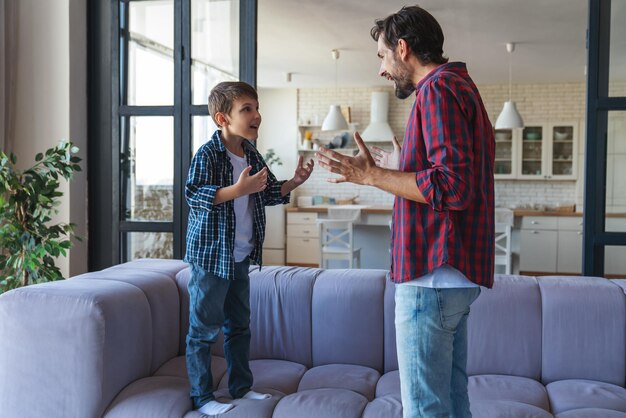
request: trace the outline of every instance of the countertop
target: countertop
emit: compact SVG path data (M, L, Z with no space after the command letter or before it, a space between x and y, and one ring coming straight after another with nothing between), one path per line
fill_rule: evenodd
M305 207L290 207L285 210L288 212L319 213L327 213L329 207L343 208L349 208L357 205L315 205L317 206ZM363 205L361 208L361 212L365 214L377 214L390 215L393 207L389 206Z
M534 216L546 216L569 217L582 217L583 213L579 212L546 211L526 209L515 209L513 212L515 217ZM285 210L288 212L319 213L327 213L329 207L349 207L353 205L315 205L317 206L305 207L290 207ZM362 213L367 214L391 214L392 210L391 206L364 205L361 209ZM626 213L607 213L605 217L614 218L626 217Z
M532 216L547 216L570 217L582 217L583 213L581 212L575 212L553 211L547 211L524 209L515 209L513 211L515 217ZM607 213L605 217L611 218L615 218L626 217L626 213Z

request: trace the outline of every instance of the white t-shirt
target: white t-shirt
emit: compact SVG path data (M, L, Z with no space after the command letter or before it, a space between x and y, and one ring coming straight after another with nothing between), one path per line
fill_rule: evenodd
M234 256L235 262L241 262L251 253L254 247L253 220L253 207L252 209L253 200L249 199L250 195L245 195L234 200L235 224L235 239ZM245 157L240 157L227 150L233 169L233 182L237 182L241 173L249 165Z
M478 285L470 281L465 275L455 268L446 264L435 269L431 272L421 277L401 284L404 285L418 286L432 288L465 288L478 287Z

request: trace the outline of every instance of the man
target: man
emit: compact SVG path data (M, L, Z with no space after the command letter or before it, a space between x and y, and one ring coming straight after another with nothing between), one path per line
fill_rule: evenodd
M378 45L378 55L382 62L379 74L395 83L395 96L405 99L415 92L415 101L407 124L404 141L401 148L394 139L394 152L373 148L373 157L358 133L353 136L360 152L354 157L344 156L330 150L321 150L318 156L320 166L340 176L328 180L335 183L348 182L373 186L394 194L391 278L397 284L395 297L397 346L404 417L471 417L467 388L467 319L471 304L480 294L480 286L491 287L493 283L494 243L494 188L493 171L495 146L492 127L478 91L463 63L449 63L443 55L443 32L435 18L419 6L403 7L399 12L377 21L370 33Z

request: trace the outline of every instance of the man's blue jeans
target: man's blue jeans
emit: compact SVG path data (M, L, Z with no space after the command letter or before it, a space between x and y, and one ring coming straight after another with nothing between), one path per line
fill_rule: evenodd
M467 320L471 303L479 296L480 287L460 288L430 288L403 284L396 286L395 301L395 320L398 358L404 418L471 418L467 388L468 379L466 374L467 352Z
M235 264L235 280L226 280L218 277L191 263L191 276L188 286L190 301L190 310L189 329L187 337L186 362L191 388L190 394L195 410L215 398L213 394L214 388L211 370L211 345L216 342L221 326L224 331L224 349L228 370L230 395L234 398L240 398L250 390L254 379L249 367L250 329L250 316L249 259L247 258L241 262Z

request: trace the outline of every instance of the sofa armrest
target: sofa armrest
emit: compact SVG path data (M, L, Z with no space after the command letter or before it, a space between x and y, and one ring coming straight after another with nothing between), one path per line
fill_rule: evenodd
M123 282L96 280L67 280L25 287L0 295L0 405L2 416L18 417L99 417L120 390L130 383L149 374L151 355L151 331L150 308L143 292L135 286Z

